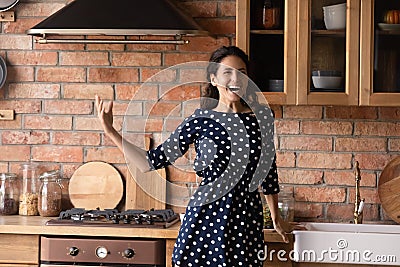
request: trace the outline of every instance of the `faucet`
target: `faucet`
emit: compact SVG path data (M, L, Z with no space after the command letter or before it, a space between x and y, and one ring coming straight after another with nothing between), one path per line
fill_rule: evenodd
M363 210L365 199L361 199L360 195L360 191L359 189L360 185L361 177L359 166L359 162L357 161L356 160L355 169L355 199L354 218L354 223L357 224L362 224L363 216Z

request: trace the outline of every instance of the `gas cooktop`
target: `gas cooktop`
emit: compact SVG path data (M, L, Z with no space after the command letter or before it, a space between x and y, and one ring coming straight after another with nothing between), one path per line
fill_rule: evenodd
M93 210L89 210L78 208L75 208L61 212L57 219L52 219L46 222L46 225L84 226L128 227L167 228L179 221L179 216L172 209L154 210L155 209L147 210L133 210L119 211L116 209L107 209L101 210L97 209Z

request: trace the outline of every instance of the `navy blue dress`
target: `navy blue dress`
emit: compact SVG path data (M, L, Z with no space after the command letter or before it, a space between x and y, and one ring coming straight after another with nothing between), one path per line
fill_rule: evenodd
M267 107L263 107L252 113L224 113L211 110L198 109L179 126L163 144L147 152L149 162L154 169L162 168L172 163L186 152L191 144L195 144L196 156L193 166L196 172L202 179L198 189L190 199L174 249L172 257L173 264L181 267L194 266L263 266L259 256L264 247L263 242L263 215L261 197L257 189L261 185L264 194L275 194L279 192L278 178L275 160L275 152L273 142L273 118L271 110Z

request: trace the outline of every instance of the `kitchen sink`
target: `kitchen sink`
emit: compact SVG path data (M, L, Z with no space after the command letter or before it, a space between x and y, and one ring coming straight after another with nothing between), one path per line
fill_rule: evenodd
M294 248L290 255L293 261L299 262L330 263L345 264L393 265L400 265L400 250L398 246L400 243L400 225L359 224L325 223L302 223L307 230L297 230L293 231L294 237Z

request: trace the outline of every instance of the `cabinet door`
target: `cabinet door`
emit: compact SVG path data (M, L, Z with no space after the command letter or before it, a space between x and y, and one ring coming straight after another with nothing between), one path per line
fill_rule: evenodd
M358 105L359 71L359 20L360 0L298 0L298 28L297 32L298 36L297 45L297 104L322 105ZM342 25L326 21L328 9L336 9L332 12L335 20L342 21ZM340 17L338 9L341 3L345 3L343 5L345 13ZM318 73L329 76L313 77L315 72L317 76L317 71L323 71Z
M383 106L400 106L400 24L389 24L384 22L384 16L389 10L400 9L400 1L396 0L375 1L373 0L362 0L361 5L360 44L361 48L360 69L360 105Z
M272 1L279 9L279 25L271 29L267 29L258 22L263 19L263 0L236 0L237 13L236 24L236 45L242 49L249 55L251 64L249 74L252 79L259 87L269 104L295 104L296 100L296 28L297 6L297 0L282 0ZM275 85L283 83L283 86Z

